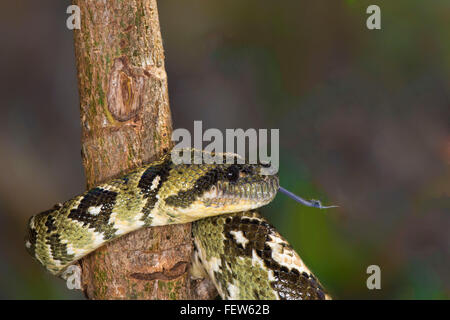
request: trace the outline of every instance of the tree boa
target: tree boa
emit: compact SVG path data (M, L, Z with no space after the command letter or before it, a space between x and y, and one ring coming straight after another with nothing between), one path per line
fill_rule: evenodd
M68 267L97 248L122 235L144 227L193 222L194 253L190 270L193 277L210 277L223 299L326 299L330 298L319 282L288 243L267 220L254 210L271 202L279 189L278 175L265 175L261 173L266 166L262 164L175 164L169 153L157 161L143 166L121 177L99 185L47 211L34 215L29 221L25 247L47 270L60 277ZM224 158L228 156L239 158L234 154L222 154Z

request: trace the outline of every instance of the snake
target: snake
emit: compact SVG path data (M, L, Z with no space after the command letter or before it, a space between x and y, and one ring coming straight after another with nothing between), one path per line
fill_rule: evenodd
M222 163L181 163L173 160L170 152L157 159L121 176L100 184L82 194L31 217L28 222L25 243L27 251L52 274L61 277L68 268L82 258L105 244L123 235L141 228L192 222L193 253L189 270L193 278L209 277L222 299L270 300L331 299L322 285L293 248L257 209L268 204L275 198L280 186L278 174L267 174L267 164L260 163L252 164L239 162L240 156L233 153L213 153L191 149L191 159L200 154L223 158ZM224 161L231 158L235 161Z

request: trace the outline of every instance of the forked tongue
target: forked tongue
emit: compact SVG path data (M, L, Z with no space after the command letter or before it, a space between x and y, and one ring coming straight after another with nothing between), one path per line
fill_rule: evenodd
M340 207L335 205L329 206L323 206L319 200L315 200L313 199L308 201L294 194L288 190L280 186L278 190L291 198L296 201L306 206L311 207L322 209L326 209Z

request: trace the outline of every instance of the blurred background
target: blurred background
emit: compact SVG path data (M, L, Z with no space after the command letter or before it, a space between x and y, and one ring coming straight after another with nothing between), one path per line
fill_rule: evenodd
M165 50L174 128L193 128L193 120L203 120L203 128L280 128L280 176L282 186L306 198L320 199L326 204L337 204L341 208L325 211L303 207L282 195L261 211L289 241L333 296L342 299L448 299L450 295L450 176L449 172L450 156L450 2L446 0L348 1L259 1L159 0L160 21ZM0 107L0 282L0 299L82 299L82 293L68 291L64 282L49 275L26 253L23 241L27 218L83 191L85 183L80 153L79 105L72 32L65 27L69 1L1 1L0 8ZM381 30L368 30L366 9L371 3L381 6ZM373 263L381 268L381 290L367 290L367 267Z

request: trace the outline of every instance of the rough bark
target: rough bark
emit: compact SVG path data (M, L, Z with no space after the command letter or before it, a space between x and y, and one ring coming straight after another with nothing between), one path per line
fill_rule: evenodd
M168 97L167 82L156 0L135 0L125 1L115 0L101 1L73 0L73 4L78 5L81 10L81 29L74 32L75 50L77 63L82 133L82 156L88 188L117 176L155 158L170 150L172 126ZM192 247L190 224L143 229L124 236L102 247L81 261L83 286L86 296L91 299L168 299L211 298L211 292L203 295L192 291L188 270Z

